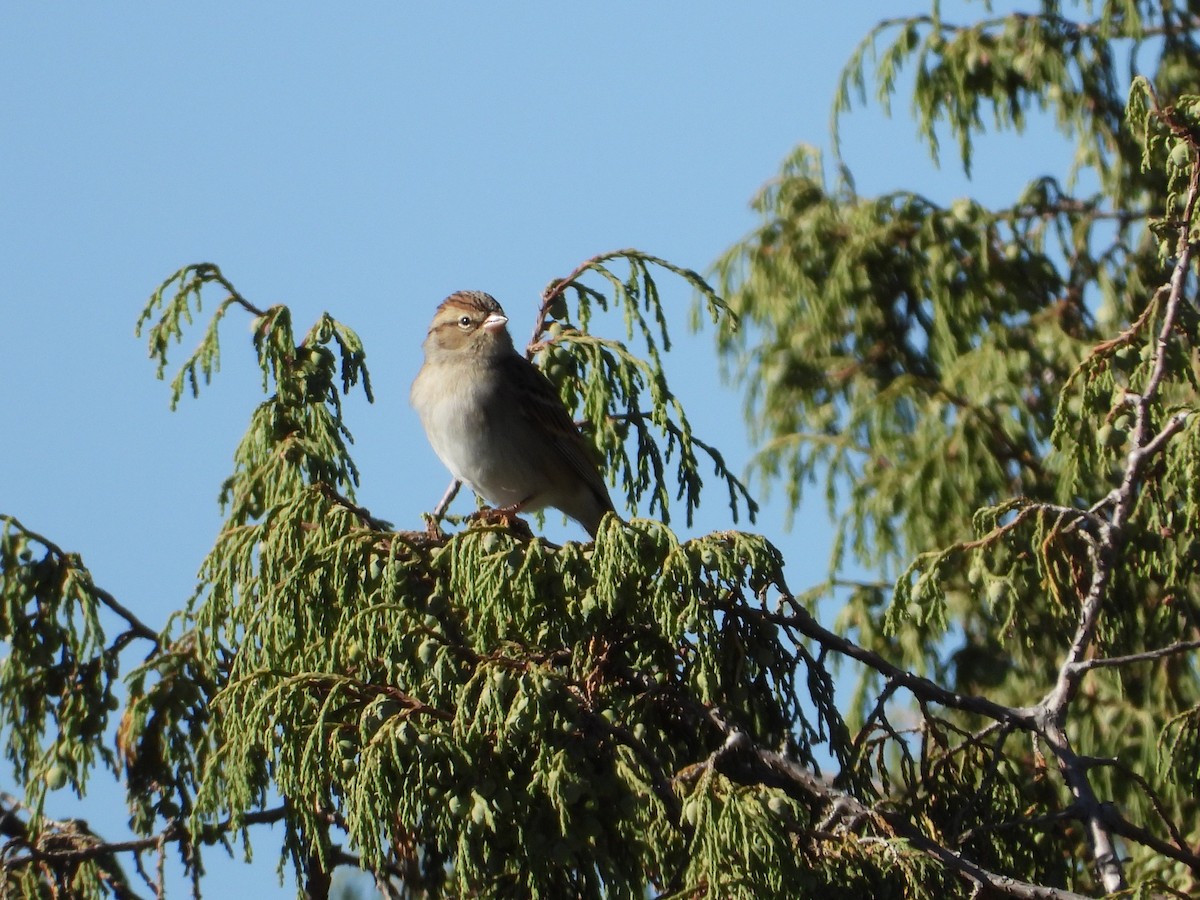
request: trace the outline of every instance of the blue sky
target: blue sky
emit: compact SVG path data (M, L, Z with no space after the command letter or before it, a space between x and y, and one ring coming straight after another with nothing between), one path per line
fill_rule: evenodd
M880 17L927 10L921 1L870 0L858 3L401 4L397 3L3 4L0 14L0 257L5 278L0 325L0 383L6 392L0 509L84 557L99 582L156 628L185 601L219 526L216 494L258 393L247 324L231 314L222 335L223 370L196 403L186 399L175 414L132 327L145 300L159 282L185 263L212 261L258 306L289 303L300 331L326 309L365 340L377 403L350 402L347 413L364 479L358 500L399 527L416 527L450 480L425 441L406 398L432 308L453 289L485 289L503 302L520 338L527 334L543 286L595 253L630 245L702 271L754 224L747 202L798 142L827 146L830 105L842 65L859 39ZM910 186L943 203L968 192L1001 203L1034 174L1061 169L1061 148L1045 133L982 145L971 184L947 162L938 172L917 140L902 97L891 122L872 109L849 116L843 128L846 155L864 195ZM665 277L659 282L676 324L668 370L700 436L722 447L735 470L750 460L739 395L719 381L711 333L686 333L689 290ZM784 549L794 590L822 579L831 535L817 496L786 533L780 506L768 503L758 526ZM224 863L210 851L212 896L293 896L292 881L277 885L275 837L261 833L254 864ZM112 797L85 811L94 829L117 838L125 816ZM731 526L718 486L692 532ZM60 791L47 804L51 816L76 815L74 797ZM982 4L945 3L946 17L975 18ZM546 534L577 539L582 533L551 515ZM196 344L199 332L186 336L177 361Z

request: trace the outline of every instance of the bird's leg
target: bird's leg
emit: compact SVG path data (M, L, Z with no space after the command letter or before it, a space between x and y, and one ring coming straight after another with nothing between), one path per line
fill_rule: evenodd
M434 522L439 522L445 514L448 507L453 500L461 486L462 482L455 478L450 484L442 498L437 505L432 514Z

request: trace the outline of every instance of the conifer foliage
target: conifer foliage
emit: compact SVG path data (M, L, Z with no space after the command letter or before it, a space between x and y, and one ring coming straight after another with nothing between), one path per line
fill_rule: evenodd
M1073 180L1040 175L1003 210L965 199L944 208L911 192L861 198L845 170L831 188L817 152L802 147L757 201L763 223L717 263L721 299L696 273L633 249L596 256L545 289L528 347L583 425L634 519L606 518L594 543L560 545L487 520L447 517L395 528L363 506L342 398L371 388L362 341L328 314L300 335L286 306L259 309L213 264L185 266L154 292L138 323L175 404L214 377L223 319L248 315L264 390L219 496L226 519L189 602L157 633L93 579L82 557L6 514L0 534L0 740L21 797L0 795L0 897L161 896L165 857L181 858L202 895L204 856L265 839L255 826L280 824L282 854L302 894L323 899L339 865L369 870L386 896L1037 897L1191 894L1200 886L1200 676L1200 428L1197 424L1197 201L1200 196L1200 12L1190 3L1105 2L1082 6L1044 0L1040 11L952 24L933 14L882 23L847 65L839 111L873 78L886 105L910 65L918 129L936 155L948 129L968 170L987 110L996 127L1021 129L1033 108L1049 111L1078 150ZM752 522L756 505L714 446L695 435L663 372L669 340L656 278L690 283L748 391L748 413L764 443L756 473L797 505L813 477L823 477L840 535L828 582L793 593L780 552L763 536L731 529L681 542L669 517L715 497ZM117 842L72 818L63 798L109 776L125 786L135 839ZM170 358L216 296L197 350L176 367ZM623 314L625 340L591 331L597 310ZM816 601L834 596L845 604L835 626L818 622ZM848 562L881 572L878 582L847 581ZM857 680L852 699L834 689L838 669Z

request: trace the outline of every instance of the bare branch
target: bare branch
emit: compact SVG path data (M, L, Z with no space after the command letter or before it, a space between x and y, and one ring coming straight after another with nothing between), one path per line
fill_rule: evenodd
M20 845L27 848L27 853L6 859L4 865L10 870L37 863L47 863L52 866L110 859L115 863L115 855L122 853L139 853L160 848L167 843L190 843L195 839L205 842L213 842L220 836L244 827L281 821L288 815L288 806L282 806L249 813L235 820L231 818L206 826L198 836L190 834L180 819L172 820L161 831L149 836L122 841L108 841L92 832L84 820L58 821L41 817L42 832L36 835L30 834L27 823L16 813L23 805L8 793L0 793L0 821L3 825L3 833L10 837L9 846Z
M1084 672L1092 669L1120 667L1135 663L1159 660L1196 650L1200 650L1200 640L1176 642L1153 650L1113 657L1101 657L1086 659L1074 664L1076 671Z
M981 696L958 693L935 682L899 667L877 653L825 628L789 593L784 593L783 602L793 610L790 614L774 613L739 603L730 602L718 605L724 612L749 618L754 618L791 628L814 640L823 647L860 662L883 675L898 687L903 687L922 700L950 708L973 713L1029 731L1034 725L1034 708L1010 707Z
M883 806L872 809L851 795L822 781L800 763L780 753L760 747L745 733L729 725L717 711L708 710L708 719L726 734L725 744L712 755L710 764L725 776L739 783L767 784L777 787L802 800L809 801L816 799L829 805L830 813L821 823L823 832L836 828L843 821L855 822L864 819L885 823L888 829L917 849L937 860L950 871L981 888L1024 900L1087 900L1083 895L1061 889L1044 887L994 873L932 839L901 815Z

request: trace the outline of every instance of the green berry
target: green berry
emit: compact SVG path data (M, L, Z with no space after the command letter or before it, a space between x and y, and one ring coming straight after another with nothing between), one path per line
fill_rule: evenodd
M997 580L990 583L987 588L986 594L989 605L995 607L1003 603L1008 596L1010 588L1006 581Z
M67 782L68 774L66 767L61 764L57 763L53 765L44 773L43 778L48 788L53 791L63 788Z
M1169 155L1168 162L1170 166L1179 169L1183 169L1189 166L1191 160L1190 147L1183 141L1179 141L1172 149Z

